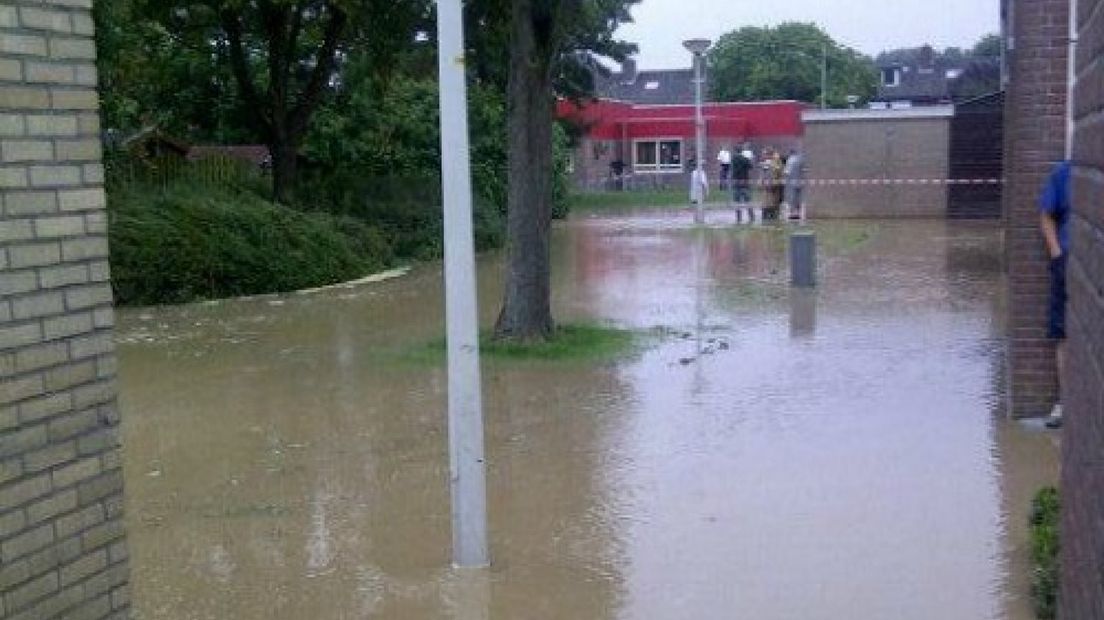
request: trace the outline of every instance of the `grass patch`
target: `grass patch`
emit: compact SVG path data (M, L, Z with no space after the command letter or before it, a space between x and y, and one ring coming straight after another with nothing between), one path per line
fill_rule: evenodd
M482 338L482 351L489 357L515 360L576 361L609 360L620 356L633 350L638 342L638 335L633 331L594 325L565 325L557 328L552 337L546 341L530 344L521 344L495 341L487 335Z
M559 326L550 340L529 344L501 342L494 340L490 333L481 334L480 352L484 359L514 361L561 362L606 362L631 354L644 344L647 335L641 332L600 325L576 324ZM436 365L445 363L446 343L442 337L427 344L404 351L400 356L406 362L415 364Z
M1060 500L1058 491L1053 487L1047 487L1039 491L1033 501L1030 519L1031 531L1032 578L1031 595L1036 616L1042 620L1052 620L1056 617L1059 570L1058 556L1059 550L1059 532Z
M687 190L681 189L646 191L622 191L575 193L571 194L568 200L571 209L590 210L648 208L682 206L689 202Z

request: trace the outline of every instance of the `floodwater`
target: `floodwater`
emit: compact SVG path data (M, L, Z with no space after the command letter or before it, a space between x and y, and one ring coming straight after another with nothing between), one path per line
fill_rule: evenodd
M729 620L1029 619L1025 520L1032 493L1056 479L1056 438L1003 418L1000 234L992 226L925 221L818 223L821 286L814 292L788 289L785 228L735 228L721 211L707 229L691 227L686 211L579 216L554 232L554 304L560 321L599 322L648 332L647 347L620 360L556 362L484 360L493 566L488 572L451 570L443 367L426 347L443 335L440 267L424 266L397 280L301 295L121 312L119 333L134 604L139 620L196 619ZM490 325L498 302L502 262L491 255L479 261L483 320Z

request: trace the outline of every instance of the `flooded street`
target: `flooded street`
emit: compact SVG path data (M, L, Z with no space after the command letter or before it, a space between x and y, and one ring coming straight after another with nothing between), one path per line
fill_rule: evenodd
M200 619L727 620L929 620L1030 619L1025 521L1033 492L1058 478L1055 437L1004 419L1000 237L994 225L935 221L818 223L821 286L814 292L789 290L784 229L731 227L731 214L716 212L710 229L693 229L686 211L576 217L555 232L553 282L557 320L640 329L647 346L615 362L484 360L492 566L485 579L451 571L443 363L431 345L444 334L441 267L427 265L387 282L270 298L120 312L119 328L129 534L135 616L141 620ZM481 311L488 327L498 309L502 262L491 255L480 260Z

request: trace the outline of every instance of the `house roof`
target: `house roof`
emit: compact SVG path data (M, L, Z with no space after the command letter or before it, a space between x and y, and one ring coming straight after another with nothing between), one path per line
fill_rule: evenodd
M596 90L599 97L641 105L686 105L695 103L695 94L693 72L690 68L679 70L646 70L627 74L623 72L614 73L606 77L597 79ZM709 101L708 92L703 92L704 101Z
M128 149L135 149L151 143L158 143L165 146L170 150L177 152L181 156L185 155L189 150L189 145L183 141L167 134L158 128L153 126L143 128L132 135L122 140L121 147Z
M952 83L965 69L962 63L949 62L940 57L936 57L932 49L927 46L918 50L909 59L880 63L879 68L883 74L889 70L898 70L899 82L896 86L885 85L885 79L881 80L875 100L884 102L905 101L936 103L950 101L952 97Z

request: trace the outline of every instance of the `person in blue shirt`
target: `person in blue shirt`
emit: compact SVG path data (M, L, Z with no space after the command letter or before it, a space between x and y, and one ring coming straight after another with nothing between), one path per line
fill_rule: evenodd
M1070 241L1069 222L1071 209L1070 180L1072 167L1069 161L1063 161L1055 166L1043 190L1040 201L1040 215L1041 227L1050 260L1049 268L1051 280L1048 323L1048 337L1056 341L1056 353L1059 385L1065 375L1066 360L1065 347L1066 334L1065 323L1067 301L1066 278L1066 267ZM1062 426L1062 406L1060 400L1055 406L1047 423L1047 427L1056 428Z

